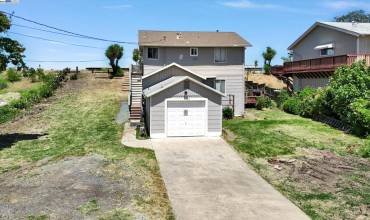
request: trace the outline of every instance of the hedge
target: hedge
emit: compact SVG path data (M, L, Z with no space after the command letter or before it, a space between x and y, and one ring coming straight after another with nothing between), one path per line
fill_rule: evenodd
M317 114L325 115L342 121L350 125L353 134L366 137L370 135L370 70L367 66L364 61L359 61L350 66L343 66L337 69L334 74L330 79L328 86L324 89L319 89L307 88L288 98L286 98L283 93L280 98L281 103L280 105L284 111L305 117L312 117Z
M54 92L57 88L61 86L62 81L65 79L65 75L62 73L58 73L54 74L48 74L43 77L43 83L41 86L22 92L20 99L12 101L8 105L0 107L0 123L3 123L7 121L11 120L16 117L16 116L21 110L26 109L39 102L43 99L52 96Z

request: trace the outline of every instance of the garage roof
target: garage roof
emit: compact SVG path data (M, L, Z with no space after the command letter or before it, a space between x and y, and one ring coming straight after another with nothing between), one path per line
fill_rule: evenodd
M156 94L173 86L177 84L186 80L192 81L193 82L209 90L222 96L225 96L225 94L220 92L221 91L216 90L209 86L190 77L186 76L174 76L170 78L154 85L142 91L145 97L150 97Z

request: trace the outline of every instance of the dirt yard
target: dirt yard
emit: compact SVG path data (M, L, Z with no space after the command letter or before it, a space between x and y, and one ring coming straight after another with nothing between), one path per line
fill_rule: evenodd
M128 97L121 90L122 79L95 79L87 74L82 74L80 80L70 81L62 88L57 91L56 95L29 110L12 122L0 125L0 219L157 219L174 219L165 188L159 173L159 169L153 151L141 149L132 149L121 146L120 141L122 126L115 123L115 117L119 109L120 103Z

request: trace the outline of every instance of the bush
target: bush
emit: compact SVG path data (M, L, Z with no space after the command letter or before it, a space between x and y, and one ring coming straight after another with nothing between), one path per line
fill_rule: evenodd
M353 133L354 133L361 136L368 136L370 133L370 101L365 99L358 99L350 105L350 109L351 109L348 114L348 120L352 128Z
M276 103L278 108L282 108L283 103L290 97L289 94L287 90L281 90L276 99Z
M284 111L289 113L299 115L300 112L299 101L297 98L298 97L291 97L287 99L283 104L283 106L282 106Z
M21 98L13 101L7 105L0 108L0 123L10 120L15 117L19 110L28 108L34 104L40 102L44 98L50 97L54 92L61 84L63 77L62 73L56 74L49 74L43 76L43 84L36 88L21 92Z
M232 109L229 107L227 107L223 109L223 118L227 120L229 120L233 118L234 117L234 113Z
M298 94L299 106L299 115L303 116L304 117L312 117L314 113L317 108L316 104L316 100L317 90L309 87L308 87L299 92Z
M115 76L116 77L123 77L124 75L124 71L120 68L118 68L117 73Z
M256 105L256 109L261 110L264 108L271 108L272 106L272 101L269 97L265 96L259 96L261 97L257 97Z
M78 73L74 73L70 76L70 80L77 80L78 78Z
M0 78L0 90L3 89L7 88L8 86L7 81L4 79Z
M9 68L6 73L7 79L8 81L13 82L20 81L21 79L21 75L13 68Z
M326 100L330 105L330 110L339 117L338 119L351 124L349 115L352 110L351 107L351 103L353 103L358 99L366 99L370 97L370 72L364 61L363 61L352 64L352 66L343 66L337 69L331 79L327 88L327 95Z

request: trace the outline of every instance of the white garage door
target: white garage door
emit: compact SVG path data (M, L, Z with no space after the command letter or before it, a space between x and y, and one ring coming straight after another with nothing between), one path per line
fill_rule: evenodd
M204 100L199 101L190 100L186 101L167 101L167 136L203 136L205 135L207 119L206 114L206 107Z

